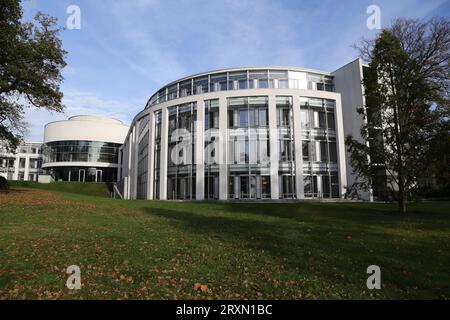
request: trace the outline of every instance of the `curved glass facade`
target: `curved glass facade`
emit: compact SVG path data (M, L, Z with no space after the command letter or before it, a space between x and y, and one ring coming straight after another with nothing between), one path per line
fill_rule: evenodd
M266 89L270 88L277 89L303 89L325 91L334 91L333 80L332 76L306 71L295 69L239 69L231 71L218 71L186 78L170 84L160 90L151 97L146 107L148 107L179 98L211 92L215 92L232 90L255 89Z
M43 163L66 162L91 162L114 163L118 163L118 152L120 144L106 142L88 141L77 141L61 141L49 142L43 145Z
M233 69L197 75L170 84L152 96L146 108L135 120L123 146L125 163L119 178L124 184L124 197L128 199L193 200L214 200L338 198L343 196L345 188L345 163L340 163L345 147L343 139L340 95L333 92L333 78L326 74L317 74L297 69L276 69L254 68L250 69Z
M117 175L117 168L93 167L90 163L118 164L118 157L120 144L115 143L92 141L87 141L68 140L64 141L57 141L45 143L42 148L43 160L43 164L63 162L74 162L81 163L85 162L86 166L65 166L61 167L57 166L46 168L54 179L58 181L98 182L112 182L116 181Z
M84 182L115 182L117 175L117 168L109 168L87 167L82 167L66 166L64 167L54 167L48 170L51 175L55 181L61 181Z

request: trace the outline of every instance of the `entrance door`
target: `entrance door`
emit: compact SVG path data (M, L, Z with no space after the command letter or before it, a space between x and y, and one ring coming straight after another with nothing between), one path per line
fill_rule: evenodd
M249 177L247 176L240 176L240 198L245 199L245 198L249 198Z
M79 172L79 177L78 181L81 182L85 182L85 169L80 169Z
M102 170L96 170L95 182L102 182Z

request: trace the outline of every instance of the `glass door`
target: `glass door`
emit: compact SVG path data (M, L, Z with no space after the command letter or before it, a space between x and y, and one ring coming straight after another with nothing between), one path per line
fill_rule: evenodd
M241 199L245 199L249 198L249 177L247 176L240 176L240 197Z
M95 182L102 182L102 170L96 170Z
M85 171L84 169L80 169L79 172L79 177L78 181L81 182L85 182Z

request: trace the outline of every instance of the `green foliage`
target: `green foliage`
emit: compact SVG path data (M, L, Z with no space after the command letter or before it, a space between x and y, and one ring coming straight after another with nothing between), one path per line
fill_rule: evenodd
M15 149L26 131L27 124L23 121L24 108L31 107L40 108L61 113L63 106L61 100L63 95L60 91L60 84L63 79L61 72L66 65L65 58L66 53L62 48L62 43L59 37L60 30L57 26L57 19L39 12L33 22L22 22L22 9L20 0L5 0L0 2L0 133L0 140L4 140L10 149Z
M369 62L369 67L364 73L363 83L365 90L366 105L358 110L363 117L364 123L361 128L361 135L364 141L359 141L350 136L346 137L346 144L351 156L350 160L353 168L359 179L356 183L361 188L367 190L376 186L383 198L398 200L400 212L406 212L406 200L411 197L421 182L429 176L430 169L443 168L448 160L447 156L436 166L432 165L437 147L445 141L448 145L448 107L450 47L450 21L446 19L434 19L425 24L415 20L397 20L391 28L383 30L374 41L363 46L361 52ZM441 151L449 154L449 149Z
M2 176L0 176L0 190L5 190L9 189L8 181Z

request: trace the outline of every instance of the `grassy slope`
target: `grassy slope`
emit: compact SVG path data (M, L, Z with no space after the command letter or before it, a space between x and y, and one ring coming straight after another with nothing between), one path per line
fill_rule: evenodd
M388 298L450 298L448 269L450 258L450 206L448 202L417 204L411 206L411 212L405 217L395 214L396 205L353 203L317 203L263 204L154 202L144 201L123 201L80 195L25 190L0 197L0 298L209 298ZM80 265L83 279L83 289L74 293L65 288L65 268L72 264ZM382 273L382 290L372 291L366 289L366 268L373 264L380 265ZM208 290L204 292L193 289L196 283L207 284Z
M41 190L59 191L73 193L103 197L110 197L111 191L111 185L107 183L80 182L64 182L40 183L28 181L8 181L8 184L12 187L21 187L43 189Z

